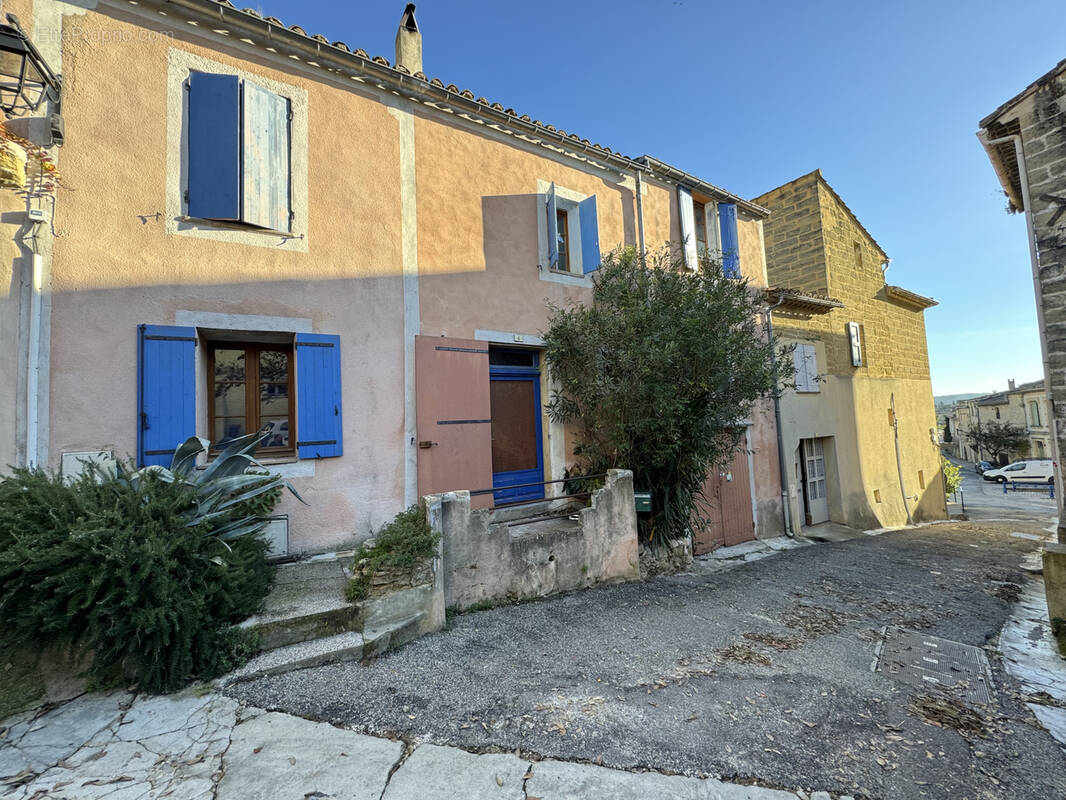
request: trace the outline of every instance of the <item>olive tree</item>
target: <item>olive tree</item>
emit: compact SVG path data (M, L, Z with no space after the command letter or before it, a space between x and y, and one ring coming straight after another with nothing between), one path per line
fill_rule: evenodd
M552 419L570 426L578 438L574 451L579 463L571 474L590 475L614 468L632 469L637 489L651 492L651 511L640 525L643 540L659 543L689 536L708 472L726 464L742 446L745 421L758 401L776 392L784 364L788 382L792 380L790 348L780 348L776 355L762 328L763 297L744 280L725 276L720 262L704 256L695 270L687 268L675 248L665 247L643 259L633 247L608 253L595 276L591 302L550 305L550 322L544 337L544 356L556 386L547 406Z

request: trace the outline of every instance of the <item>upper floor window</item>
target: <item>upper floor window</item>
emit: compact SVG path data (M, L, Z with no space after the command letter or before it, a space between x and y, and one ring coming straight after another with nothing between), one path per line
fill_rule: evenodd
M816 350L813 344L800 343L796 345L793 354L796 392L815 393L820 391L818 375Z
M680 225L685 263L690 269L696 269L701 255L721 256L723 270L727 277L740 278L739 242L736 205L731 203L718 203L709 199L696 199L688 188L678 185L678 192Z
M859 367L863 366L863 326L856 322L848 322L847 327L851 362L852 366Z
M542 251L541 255L546 258L548 268L551 272L578 275L588 274L599 268L601 262L596 195L581 198L577 193L557 187L553 182L545 195L542 232L547 244L547 252Z
M223 221L283 232L291 231L290 126L291 116L289 99L234 75L193 71L188 79L188 183L186 196L189 216L204 219Z
M1030 402L1030 424L1035 427L1039 427L1042 425L1039 405L1038 401L1034 400Z

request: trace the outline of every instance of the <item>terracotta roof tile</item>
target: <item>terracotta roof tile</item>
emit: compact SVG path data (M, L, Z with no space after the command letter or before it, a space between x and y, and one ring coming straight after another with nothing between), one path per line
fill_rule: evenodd
M427 80L427 77L425 73L421 71L416 71L413 76L423 81Z
M371 60L375 63L380 64L384 66L390 66L388 59L382 56L376 56Z
M257 18L262 19L262 15L256 10L251 8L243 8L242 12L250 15Z
M357 48L357 49L353 51L353 54L365 60L369 60L369 56L367 52L361 48Z
M351 52L347 45L342 41L333 41L332 46L341 50L345 52Z
M468 99L473 100L475 99L475 95L472 91L464 89L460 93L461 96Z
M311 37L316 40L324 43L329 44L329 41L327 37L321 34L316 34Z
M411 74L410 73L409 69L405 66L401 64L396 64L394 68L396 71L407 74Z

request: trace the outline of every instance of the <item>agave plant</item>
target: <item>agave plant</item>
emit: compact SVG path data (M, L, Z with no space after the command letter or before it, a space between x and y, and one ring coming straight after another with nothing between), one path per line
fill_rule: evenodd
M210 441L194 436L190 437L176 448L169 469L155 465L131 472L118 466L117 480L136 488L147 473L167 482L181 482L195 488L195 503L182 516L189 527L212 522L211 535L223 540L258 532L266 525L267 519L254 515L234 515L239 504L270 492L284 488L306 504L291 484L278 475L272 473L254 457L256 449L268 434L257 432L233 439L219 455L202 469L197 468L198 455L209 452Z

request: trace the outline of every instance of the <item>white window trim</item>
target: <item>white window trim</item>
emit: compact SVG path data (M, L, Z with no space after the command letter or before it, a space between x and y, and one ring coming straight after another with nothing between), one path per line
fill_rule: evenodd
M203 401L203 387L207 385L207 359L205 343L200 334L201 329L229 330L247 332L254 338L254 332L288 333L292 334L313 332L311 318L282 317L233 314L184 310L176 310L175 315L175 325L197 328L197 340L195 369L196 431L208 431L208 412L207 403ZM316 459L299 459L297 455L275 459L264 459L263 463L272 471L287 479L314 477ZM210 435L203 438L211 439Z
M308 98L306 90L270 79L261 75L207 59L177 48L170 48L168 55L167 94L167 133L165 211L165 229L167 233L211 239L216 241L302 252L308 252ZM291 230L285 234L275 231L235 228L232 224L189 219L185 193L188 183L188 93L185 86L192 71L232 75L254 83L289 100L292 117L290 124L290 210L292 214Z
M568 262L570 269L566 272L548 268L549 252L547 217L545 209L548 195L552 182L537 179L538 235L538 263L541 280L588 287L593 286L591 277L583 273L580 236L580 216L578 204L590 196L555 184L555 192L557 209L567 211L569 236Z

